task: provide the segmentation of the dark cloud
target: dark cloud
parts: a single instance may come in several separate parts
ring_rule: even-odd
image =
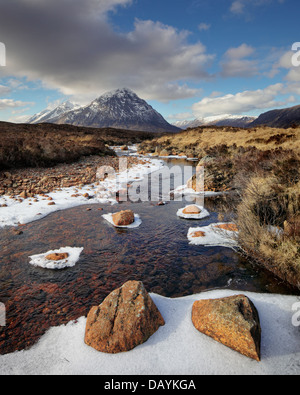
[[[210,78],[206,70],[215,57],[207,53],[205,48],[200,42],[188,44],[188,32],[183,31],[179,32],[175,28],[158,23],[136,20],[134,30],[125,34],[117,33],[110,24],[107,15],[118,6],[130,5],[130,0],[11,0],[1,4],[0,23],[0,38],[7,46],[7,64],[6,73],[17,77],[25,76],[32,80],[40,79],[47,87],[59,89],[62,93],[90,99],[110,89],[127,86],[148,99],[166,100],[189,97],[195,95],[195,90],[189,88],[186,82]]]

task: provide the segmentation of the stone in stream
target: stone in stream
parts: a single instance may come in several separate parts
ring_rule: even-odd
[[[183,211],[184,214],[199,214],[201,213],[201,209],[195,205],[189,205],[191,206],[187,206]]]
[[[126,211],[121,211],[112,215],[112,217],[113,221],[116,226],[126,226],[130,225],[134,223],[135,219],[133,211],[129,210],[124,210]]]
[[[143,283],[138,281],[128,281],[121,287],[112,292],[102,303],[100,306],[94,307],[90,310],[87,319],[85,337],[85,343],[98,351],[113,354],[128,351],[145,342],[162,326],[165,324],[164,320],[156,306],[144,287]]]

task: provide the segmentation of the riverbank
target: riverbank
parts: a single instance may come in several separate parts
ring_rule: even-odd
[[[118,191],[122,188],[128,188],[137,177],[143,177],[148,174],[159,169],[163,164],[158,160],[130,156],[126,157],[126,169],[120,169],[119,157],[103,157],[95,156],[84,158],[75,163],[59,165],[52,168],[37,168],[16,169],[10,172],[1,173],[0,185],[5,188],[1,190],[0,204],[1,210],[0,227],[22,225],[42,218],[50,213],[80,205],[97,203],[108,204],[117,203]],[[114,172],[116,176],[111,178],[104,175],[106,171]],[[103,174],[99,176],[99,169],[104,169]]]

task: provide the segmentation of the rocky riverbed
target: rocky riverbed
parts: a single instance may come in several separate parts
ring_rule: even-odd
[[[75,186],[82,187],[94,183],[98,181],[96,177],[97,169],[102,166],[108,166],[114,168],[117,172],[119,169],[119,158],[107,156],[92,156],[83,158],[77,162],[72,164],[62,164],[49,168],[34,168],[16,169],[9,171],[0,172],[0,196],[9,196],[19,200],[28,197],[35,197],[35,195],[41,195],[49,193],[62,188],[66,188]],[[128,166],[131,167],[144,161],[135,157],[128,157]]]

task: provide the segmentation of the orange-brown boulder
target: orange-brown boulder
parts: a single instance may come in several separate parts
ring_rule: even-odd
[[[189,205],[191,206],[187,206],[183,211],[184,214],[199,214],[201,213],[201,209],[195,205]]]
[[[66,259],[70,256],[69,255],[68,253],[53,253],[51,254],[50,254],[45,257],[47,260],[58,261]]]
[[[215,340],[246,356],[260,362],[261,329],[258,312],[252,302],[244,295],[238,295],[230,297],[218,299],[204,300],[196,301],[193,306],[192,313],[192,321],[196,329],[202,333],[211,337]]]
[[[127,226],[135,222],[134,213],[130,210],[124,210],[126,211],[121,211],[112,215],[112,217],[113,221],[116,226]]]
[[[129,351],[148,340],[159,328],[165,324],[164,320],[159,311],[144,287],[142,282],[134,281],[129,281],[122,286],[111,293],[103,302],[100,306],[92,308],[88,314],[85,335],[85,343],[98,351],[112,354]]]

